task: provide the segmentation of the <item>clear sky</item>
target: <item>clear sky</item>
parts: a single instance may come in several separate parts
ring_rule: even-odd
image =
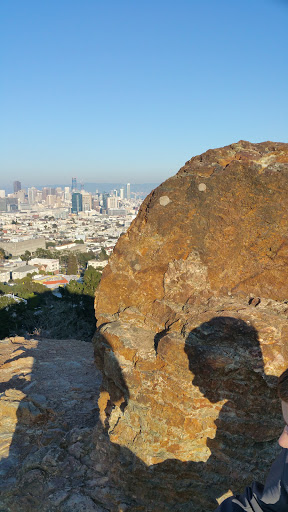
[[[25,185],[33,184],[70,183],[72,175],[85,182],[160,182],[172,175],[191,157],[213,147],[223,146],[242,139],[258,142],[266,140],[288,142],[288,0],[29,0],[0,0],[0,43],[1,65],[0,100],[0,189],[17,178]]]

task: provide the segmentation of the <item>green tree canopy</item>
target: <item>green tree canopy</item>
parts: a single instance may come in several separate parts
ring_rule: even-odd
[[[20,256],[20,259],[21,257],[22,261],[26,261],[27,265],[28,263],[28,262],[31,258],[31,252],[27,250],[26,249],[25,253]]]
[[[99,261],[104,261],[109,259],[109,258],[104,248],[102,247],[100,252],[98,256]]]
[[[71,280],[67,286],[66,287],[67,291],[71,294],[81,295],[83,292],[83,283],[79,282],[75,280]]]
[[[83,285],[83,293],[90,296],[94,297],[95,291],[99,284],[101,279],[101,273],[94,269],[93,267],[89,266],[86,270],[84,274]]]
[[[83,252],[78,252],[77,255],[78,264],[82,266],[85,266],[89,260],[90,261],[91,259],[95,259],[95,254],[91,251],[85,253]]]
[[[78,273],[78,268],[77,259],[75,254],[69,254],[68,258],[67,267],[67,274],[70,275],[74,275]]]

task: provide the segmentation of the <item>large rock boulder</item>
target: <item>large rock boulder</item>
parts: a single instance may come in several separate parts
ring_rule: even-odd
[[[99,403],[101,419],[111,441],[140,471],[127,470],[138,490],[138,502],[144,504],[142,510],[203,510],[212,510],[227,492],[236,492],[256,478],[263,479],[277,451],[277,437],[281,429],[281,413],[275,390],[276,377],[288,366],[287,332],[288,264],[287,224],[288,184],[288,144],[267,142],[258,144],[242,141],[223,148],[209,151],[192,159],[174,176],[162,184],[145,199],[138,215],[126,234],[121,236],[105,270],[95,300],[95,305],[98,329],[95,336],[95,359],[103,374],[103,383]],[[151,490],[157,480],[158,493]]]

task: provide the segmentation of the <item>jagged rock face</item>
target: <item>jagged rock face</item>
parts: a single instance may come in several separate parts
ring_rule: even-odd
[[[276,440],[281,428],[281,416],[275,390],[276,377],[288,366],[287,333],[288,255],[287,232],[288,176],[288,144],[270,142],[258,144],[241,142],[194,157],[174,176],[161,185],[146,198],[137,217],[126,234],[121,237],[104,272],[95,302],[98,330],[95,336],[95,356],[104,378],[99,402],[101,418],[112,442],[141,462],[142,480],[146,470],[162,483],[163,491],[158,493],[157,501],[171,504],[182,502],[190,510],[213,510],[218,498],[230,491],[238,491],[255,478],[262,479],[277,450]],[[169,499],[165,493],[165,483],[169,482]],[[167,465],[170,458],[174,460],[170,470]],[[157,510],[167,510],[159,504]]]

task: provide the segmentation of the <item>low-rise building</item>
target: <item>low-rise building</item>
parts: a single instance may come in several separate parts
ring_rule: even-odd
[[[10,254],[13,256],[19,256],[25,253],[26,249],[27,250],[32,253],[36,251],[36,249],[40,248],[45,249],[46,247],[45,242],[45,238],[37,238],[33,239],[29,239],[21,241],[0,242],[0,248],[3,248],[6,254]]]
[[[36,267],[40,270],[47,272],[59,273],[59,259],[38,258],[33,258],[30,260],[30,264]]]
[[[0,282],[5,283],[3,282],[8,282],[10,279],[10,271],[0,270]]]
[[[101,261],[95,260],[89,260],[87,265],[92,267],[95,268],[103,268],[108,264],[108,260]]]
[[[33,272],[37,272],[38,274],[38,269],[35,267],[31,265],[24,265],[20,267],[18,267],[13,269],[11,273],[12,274],[12,278],[13,280],[18,279],[22,279],[28,275],[28,274],[32,274]]]
[[[55,290],[59,289],[59,287],[64,287],[72,280],[79,280],[79,276],[77,275],[68,275],[58,274],[53,276],[49,275],[43,276],[34,276],[32,279],[38,283],[45,285],[48,289]]]

